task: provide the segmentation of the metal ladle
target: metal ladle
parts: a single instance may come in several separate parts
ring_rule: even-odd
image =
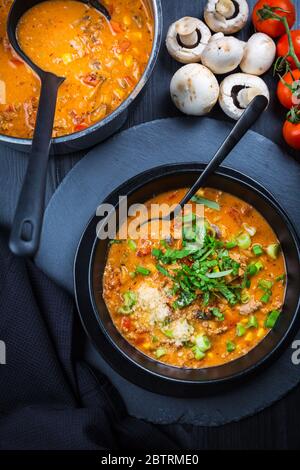
[[[18,256],[34,256],[39,246],[43,218],[47,169],[52,136],[58,89],[65,79],[50,72],[45,71],[39,67],[24,53],[19,44],[17,36],[17,29],[20,19],[29,9],[42,2],[41,0],[15,0],[11,8],[8,19],[7,28],[8,38],[13,49],[38,76],[41,82],[41,89],[36,121],[27,170],[20,195],[12,227],[9,243],[11,251]],[[97,0],[78,0],[83,3],[88,4],[101,12],[109,22],[111,18],[106,8]]]

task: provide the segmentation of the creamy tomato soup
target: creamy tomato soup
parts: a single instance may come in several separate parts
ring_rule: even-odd
[[[52,0],[40,3],[27,12],[21,19],[18,29],[18,37],[21,47],[33,61],[43,69],[67,78],[59,90],[53,135],[60,136],[82,130],[101,120],[117,108],[130,94],[142,76],[152,50],[153,30],[153,19],[146,0],[102,0],[113,18],[109,21],[95,9],[78,1],[68,0]],[[6,21],[12,0],[0,0],[0,133],[12,136],[27,138],[32,136],[35,123],[40,87],[39,79],[33,73],[14,52],[10,46],[6,33]]]
[[[170,238],[159,240],[116,240],[111,243],[103,280],[103,296],[114,324],[126,340],[149,357],[177,367],[198,368],[220,365],[246,354],[260,342],[274,326],[281,312],[285,290],[285,264],[276,235],[266,221],[254,208],[230,194],[208,188],[201,192],[193,201],[193,212],[196,213],[196,204],[205,204],[205,223],[200,225],[197,217],[190,216],[190,223],[186,226],[181,240]],[[161,194],[147,203],[164,203],[173,204],[180,201],[186,189]],[[193,249],[194,242],[198,242],[197,249]]]

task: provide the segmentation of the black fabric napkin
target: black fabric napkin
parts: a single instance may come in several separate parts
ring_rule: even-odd
[[[10,254],[5,235],[0,235],[0,340],[6,343],[6,365],[0,365],[0,449],[5,450],[19,449],[24,450],[53,450],[148,449],[176,449],[176,445],[159,429],[148,423],[129,417],[117,392],[104,376],[100,376],[87,365],[76,358],[76,336],[77,318],[72,299],[52,282],[30,261],[17,258]]]

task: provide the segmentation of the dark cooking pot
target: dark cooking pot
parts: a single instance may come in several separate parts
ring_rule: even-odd
[[[81,150],[92,146],[104,140],[120,129],[127,119],[129,109],[133,104],[138,96],[144,88],[152,73],[160,48],[162,32],[162,9],[160,0],[147,0],[151,8],[154,22],[154,31],[153,46],[151,55],[144,73],[136,87],[126,100],[112,113],[104,119],[82,131],[52,139],[51,154],[62,154]],[[12,137],[0,134],[0,141],[6,145],[20,151],[29,152],[31,147],[31,140]]]
[[[274,230],[281,244],[286,263],[287,273],[287,284],[283,312],[276,325],[262,341],[245,356],[220,366],[202,369],[182,369],[163,364],[149,358],[129,344],[120,334],[114,326],[102,297],[102,278],[107,256],[108,241],[96,239],[96,225],[101,231],[101,219],[94,217],[89,223],[79,245],[74,266],[75,289],[78,308],[84,328],[98,350],[115,370],[131,381],[154,392],[169,394],[178,396],[197,395],[201,391],[231,384],[233,380],[242,379],[274,360],[290,341],[298,326],[300,301],[299,295],[300,275],[300,257],[298,237],[286,213],[268,192],[257,183],[240,173],[232,170],[221,168],[210,180],[209,185],[234,195],[254,206],[265,218]],[[136,176],[115,190],[105,201],[117,207],[119,195],[128,195],[128,206],[134,203],[142,203],[159,193],[177,188],[191,186],[204,164],[175,164],[153,169]]]

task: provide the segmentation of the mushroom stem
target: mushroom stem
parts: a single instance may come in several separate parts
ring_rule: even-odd
[[[183,46],[188,47],[192,47],[198,44],[199,39],[197,27],[194,21],[191,21],[189,18],[189,21],[181,21],[177,22],[176,27],[176,32]]]
[[[234,15],[235,11],[235,7],[234,3],[230,0],[219,0],[217,4],[216,5],[216,11],[222,16],[227,19],[232,17]]]
[[[241,108],[247,108],[247,107],[254,98],[256,96],[261,94],[261,90],[257,88],[253,87],[248,87],[250,88],[244,88],[238,92],[237,97],[237,99]]]

